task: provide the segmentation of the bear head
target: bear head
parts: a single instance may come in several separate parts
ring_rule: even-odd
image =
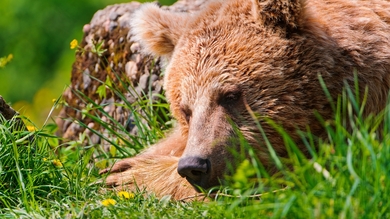
[[[301,138],[296,130],[306,131],[310,127],[312,134],[322,136],[323,128],[315,115],[315,111],[326,117],[330,117],[331,108],[318,81],[318,74],[322,74],[326,82],[331,71],[337,69],[340,64],[333,59],[337,56],[330,41],[313,26],[305,12],[305,2],[298,0],[219,0],[208,3],[199,13],[181,13],[164,10],[152,3],[146,4],[134,14],[131,24],[133,39],[141,44],[146,53],[163,57],[167,62],[164,79],[164,85],[172,114],[177,120],[183,136],[187,139],[186,146],[178,165],[178,172],[195,186],[209,188],[220,184],[228,170],[230,165],[234,165],[234,152],[247,154],[236,140],[240,136],[245,138],[268,171],[273,172],[277,170],[270,157],[267,144],[272,146],[275,152],[280,156],[287,156],[287,152],[282,138],[278,132],[265,121],[269,119],[282,126],[291,136],[294,141],[300,142]],[[333,83],[338,93],[343,83],[343,75],[338,73],[339,82]],[[306,148],[301,145],[301,149],[305,152]]]

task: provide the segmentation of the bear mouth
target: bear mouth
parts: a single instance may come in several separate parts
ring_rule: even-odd
[[[195,181],[188,177],[185,177],[185,178],[193,187],[197,192],[201,192],[206,191],[211,188],[208,184],[207,182],[203,182],[203,180],[201,181]]]
[[[196,191],[197,192],[201,193],[204,192],[209,192],[211,189],[218,188],[222,185],[221,184],[219,180],[215,180],[213,183],[210,179],[210,176],[203,176],[201,181],[196,181],[188,177],[184,177],[191,185]]]

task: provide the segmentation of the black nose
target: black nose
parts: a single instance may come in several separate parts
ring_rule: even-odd
[[[181,176],[186,178],[190,183],[203,187],[202,184],[204,184],[209,172],[210,168],[210,163],[207,159],[203,159],[199,157],[184,157],[179,160],[178,167],[178,172]]]

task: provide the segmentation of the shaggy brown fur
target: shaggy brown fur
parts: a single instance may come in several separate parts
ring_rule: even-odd
[[[368,88],[368,99],[364,114],[377,113],[384,108],[390,84],[390,2],[378,0],[306,0],[216,0],[211,2],[200,12],[195,14],[175,13],[163,10],[152,4],[145,4],[135,15],[132,21],[133,38],[141,43],[146,52],[166,58],[168,62],[165,78],[165,88],[173,116],[177,119],[178,125],[171,136],[135,157],[122,160],[103,172],[112,171],[106,181],[109,186],[132,186],[135,180],[138,186],[144,187],[160,196],[169,194],[177,199],[196,194],[193,185],[209,188],[220,184],[227,172],[227,163],[234,160],[230,150],[239,150],[239,146],[230,140],[236,135],[231,122],[240,130],[256,152],[260,160],[270,172],[276,171],[269,159],[269,154],[261,139],[261,135],[249,113],[248,108],[257,114],[264,130],[278,155],[287,156],[282,139],[277,132],[262,120],[266,117],[279,123],[305,151],[296,130],[307,130],[308,125],[314,135],[325,138],[323,128],[313,113],[318,112],[326,119],[332,118],[332,110],[319,83],[318,75],[322,76],[333,98],[337,98],[345,82],[353,84],[353,72],[357,69],[360,89]]]

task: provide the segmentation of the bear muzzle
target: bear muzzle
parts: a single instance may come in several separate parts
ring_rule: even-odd
[[[184,157],[179,160],[177,171],[178,171],[179,175],[187,179],[187,181],[193,185],[197,191],[199,191],[199,187],[206,189],[210,187],[210,186],[208,182],[210,176],[210,172],[211,164],[209,160],[198,157]]]

